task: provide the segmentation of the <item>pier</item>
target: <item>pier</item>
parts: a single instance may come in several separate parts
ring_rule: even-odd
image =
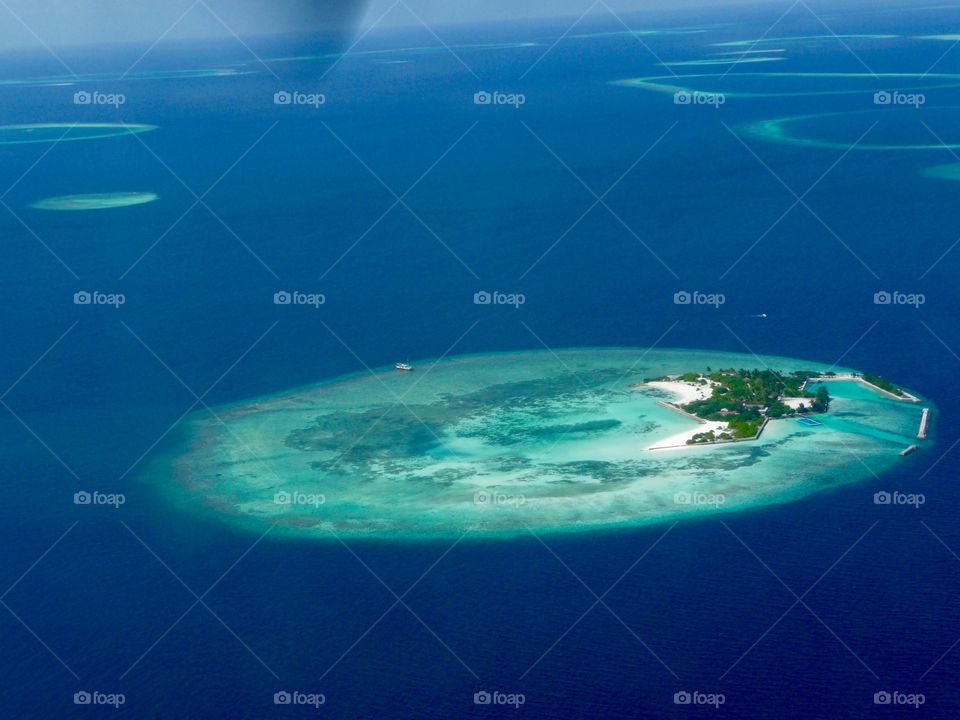
[[[926,439],[928,430],[929,420],[929,408],[923,408],[917,438],[917,439],[922,440]]]

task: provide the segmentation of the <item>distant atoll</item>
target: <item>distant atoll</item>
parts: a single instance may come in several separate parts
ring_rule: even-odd
[[[114,192],[112,193],[80,194],[53,197],[44,199],[34,202],[29,206],[33,209],[51,211],[86,211],[112,209],[141,205],[153,202],[159,199],[159,194],[148,192]]]

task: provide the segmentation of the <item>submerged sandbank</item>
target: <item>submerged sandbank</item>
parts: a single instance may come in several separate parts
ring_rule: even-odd
[[[115,192],[113,193],[79,194],[46,198],[33,203],[28,207],[39,210],[67,212],[74,211],[86,211],[112,209],[141,205],[153,202],[159,199],[159,194],[146,192]]]

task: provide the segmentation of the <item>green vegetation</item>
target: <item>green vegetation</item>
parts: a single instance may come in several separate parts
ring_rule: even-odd
[[[693,436],[692,440],[688,440],[687,444],[702,444],[723,441],[732,441],[734,438],[731,434],[726,432],[717,434],[713,431],[709,431],[705,433],[699,433]]]
[[[805,389],[805,382],[821,375],[812,371],[797,371],[787,374],[769,370],[726,369],[712,372],[708,369],[707,374],[687,373],[675,379],[686,382],[714,385],[711,395],[708,399],[694,401],[681,406],[683,410],[702,419],[727,423],[728,431],[723,433],[706,432],[695,435],[687,444],[696,444],[755,438],[768,419],[801,415],[808,412],[823,413],[829,409],[830,397],[825,386],[820,386],[815,394]],[[784,398],[804,398],[809,400],[796,409],[784,402]]]
[[[813,412],[820,413],[826,412],[829,408],[830,398],[829,394],[825,386],[821,385],[817,391],[811,406]]]
[[[837,377],[835,372],[795,371],[789,374],[770,370],[722,369],[714,372],[708,367],[705,374],[693,372],[657,379],[679,381],[713,386],[711,397],[681,405],[681,409],[699,418],[726,423],[729,431],[721,433],[707,432],[696,434],[687,444],[699,444],[756,438],[767,420],[816,413],[824,413],[829,410],[831,398],[825,385],[820,385],[814,393],[807,389],[807,382],[822,377]],[[898,397],[906,397],[906,393],[892,383],[876,375],[864,373],[860,377],[866,382]],[[805,401],[792,406],[784,400],[801,398]]]
[[[900,397],[904,397],[904,393],[899,387],[879,376],[873,374],[865,373],[861,377],[866,382],[877,387]]]

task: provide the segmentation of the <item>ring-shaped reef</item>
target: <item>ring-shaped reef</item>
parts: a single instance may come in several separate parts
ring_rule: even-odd
[[[757,440],[688,446],[683,438],[707,426],[677,408],[677,390],[698,392],[697,373],[775,370],[780,373],[845,371],[820,364],[783,358],[706,351],[621,348],[582,348],[462,356],[415,364],[413,372],[381,368],[191,416],[181,428],[181,444],[159,459],[150,474],[186,512],[202,512],[251,531],[329,540],[340,537],[411,540],[472,536],[499,538],[538,532],[575,532],[621,528],[788,502],[844,485],[866,481],[906,460],[900,454],[916,440],[922,409],[919,397],[905,401],[859,382],[829,382],[830,409],[813,420],[785,417],[768,422]],[[651,382],[668,375],[694,373],[690,387],[678,381]]]
[[[822,96],[868,94],[885,91],[911,92],[960,87],[960,73],[921,73],[905,72],[872,74],[867,72],[736,72],[732,73],[709,73],[640,77],[612,81],[615,85],[671,94],[678,92],[699,92],[722,93],[729,98],[815,97]],[[750,89],[749,84],[760,84],[760,88]],[[846,87],[831,87],[835,84],[853,85]],[[824,86],[810,88],[816,83]],[[793,83],[800,87],[789,87]]]
[[[769,142],[817,149],[872,151],[949,151],[960,150],[960,139],[935,134],[928,122],[921,122],[917,115],[918,110],[907,108],[887,108],[881,109],[798,115],[763,120],[745,125],[743,131],[745,135]],[[811,130],[803,131],[797,129],[805,123],[827,124],[827,132],[836,133],[838,127],[848,135],[844,138],[824,137]],[[928,111],[958,112],[956,108],[928,108]],[[880,142],[876,140],[877,136],[899,138],[893,142]],[[861,116],[863,123],[837,122]],[[907,132],[917,140],[903,140]],[[956,126],[955,118],[951,118],[952,125]]]
[[[148,192],[113,192],[104,193],[76,194],[46,198],[33,203],[28,207],[38,210],[66,212],[104,210],[128,207],[151,203],[159,199],[159,194]]]

